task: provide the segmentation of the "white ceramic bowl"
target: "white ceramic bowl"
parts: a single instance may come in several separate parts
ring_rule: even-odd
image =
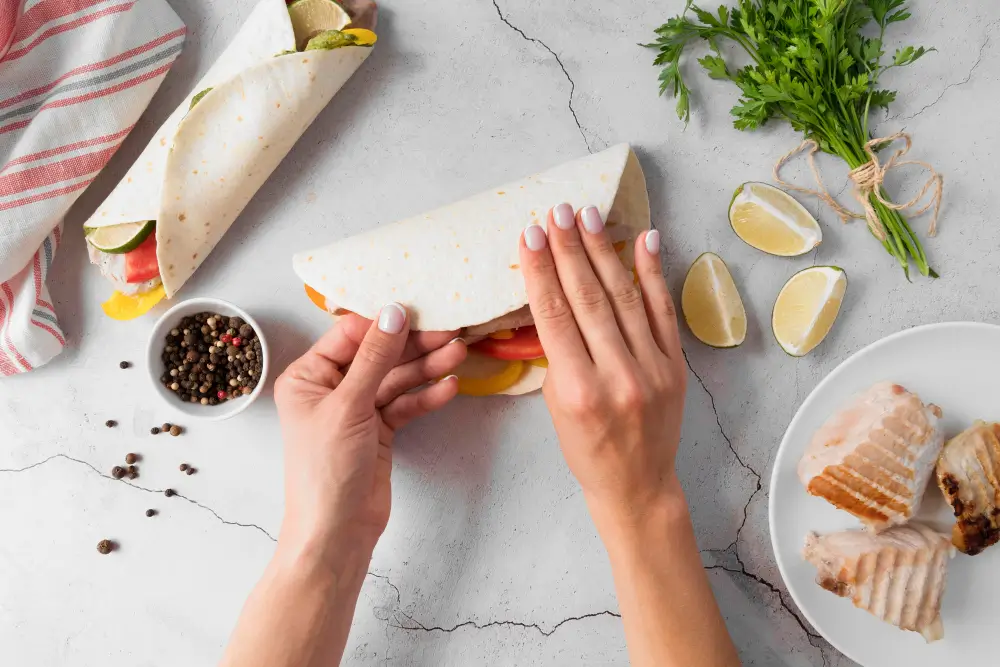
[[[146,359],[147,373],[154,390],[170,407],[192,419],[206,421],[220,421],[228,419],[246,410],[262,392],[267,378],[269,362],[268,346],[261,327],[248,313],[231,303],[214,298],[195,298],[178,303],[161,316],[152,329],[147,344]],[[254,329],[260,341],[262,354],[260,378],[251,394],[213,406],[182,402],[179,397],[161,384],[160,379],[164,369],[161,357],[167,335],[171,329],[175,328],[183,317],[196,314],[202,312],[211,312],[233,317],[240,317]]]

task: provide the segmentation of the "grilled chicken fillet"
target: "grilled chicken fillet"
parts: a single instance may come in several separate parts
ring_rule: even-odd
[[[904,526],[898,526],[878,534],[860,530],[838,532],[822,536],[812,533],[807,536],[803,557],[817,568],[817,584],[841,597],[851,599],[854,605],[901,629],[918,632],[930,643],[944,637],[940,608],[945,586],[947,564],[954,551],[947,537],[918,522],[912,522]]]
[[[925,405],[918,396],[893,383],[883,382],[871,387],[834,415],[816,432],[798,467],[799,478],[810,494],[820,497],[857,517],[869,528],[878,531],[905,523],[915,516],[943,443],[943,435],[939,425],[941,411],[936,405]]]
[[[948,442],[944,447],[938,461],[936,470],[938,484],[953,509],[956,521],[952,534],[952,544],[967,555],[977,555],[1000,539],[1000,424],[980,421]]]

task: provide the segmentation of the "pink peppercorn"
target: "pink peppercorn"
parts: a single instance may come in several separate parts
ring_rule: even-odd
[[[224,343],[229,344],[232,340],[232,336],[228,334],[224,334],[220,336],[220,340]]]
[[[237,336],[232,339],[232,344],[235,346],[239,347],[242,343],[242,338],[241,338]]]
[[[225,399],[227,395],[225,391],[221,390],[217,392],[217,398],[221,400]]]

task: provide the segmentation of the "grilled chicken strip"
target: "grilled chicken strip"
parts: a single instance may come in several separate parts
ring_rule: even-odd
[[[955,553],[947,537],[918,522],[912,522],[904,526],[895,527],[879,534],[858,530],[839,532],[821,536],[813,532],[807,536],[803,557],[817,568],[817,584],[839,596],[851,599],[856,607],[867,611],[882,620],[905,630],[919,632],[928,643],[941,639],[944,634],[939,611],[945,587],[947,562]]]
[[[939,425],[942,410],[934,405],[925,405],[918,396],[893,383],[883,382],[871,387],[834,415],[816,432],[798,467],[799,478],[810,494],[823,498],[835,506],[856,516],[869,528],[878,531],[905,523],[916,514],[943,443],[943,435]]]
[[[938,484],[953,509],[956,520],[952,533],[952,544],[967,555],[977,555],[1000,539],[1000,424],[978,421],[971,427],[949,441],[944,447],[937,464],[937,478]]]

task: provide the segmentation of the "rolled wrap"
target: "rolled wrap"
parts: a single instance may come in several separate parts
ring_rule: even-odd
[[[147,220],[156,220],[157,259],[166,297],[172,297],[204,260],[249,201],[327,103],[370,54],[372,48],[355,46],[276,55],[296,48],[296,39],[284,0],[261,0],[222,55],[160,128],[122,180],[84,226],[97,227]],[[211,86],[212,90],[190,109],[191,98]]]
[[[527,306],[528,298],[517,255],[521,230],[532,222],[545,226],[548,208],[565,201],[577,209],[590,204],[598,207],[613,240],[626,242],[618,254],[629,271],[634,268],[634,243],[638,235],[651,226],[648,196],[641,165],[628,144],[620,144],[606,150],[484,192],[436,210],[350,237],[325,247],[295,255],[292,266],[302,281],[325,297],[327,310],[345,309],[374,320],[383,304],[395,301],[408,307],[414,330],[454,330],[485,323]],[[523,393],[540,387],[546,370],[533,366],[518,383],[503,393]]]

